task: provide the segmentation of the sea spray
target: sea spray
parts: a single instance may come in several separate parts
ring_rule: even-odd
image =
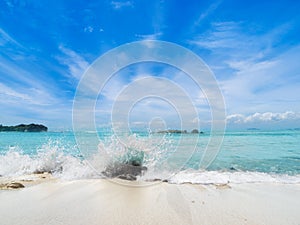
[[[99,151],[98,156],[94,156],[91,164],[97,166],[97,170],[99,171],[99,165],[106,161],[104,170],[102,174],[108,177],[119,177],[132,180],[132,179],[136,179],[137,176],[142,176],[146,172],[155,170],[166,159],[171,152],[168,147],[173,143],[164,136],[147,136],[141,137],[136,134],[127,135],[126,134],[121,136],[113,136],[105,141],[101,141],[98,147]],[[95,158],[102,159],[100,164],[95,163]]]
[[[105,133],[99,133],[100,137],[93,154],[90,158],[84,155],[77,146],[72,132],[54,132],[29,134],[25,133],[0,133],[0,178],[12,177],[39,172],[51,172],[54,177],[71,180],[78,179],[101,178],[106,177],[101,173],[113,162],[127,162],[132,157],[127,155],[128,151],[143,152],[142,166],[147,167],[147,171],[143,171],[141,176],[136,177],[140,180],[167,180],[173,183],[197,183],[252,182],[270,182],[291,183],[300,182],[299,146],[300,132],[296,130],[283,130],[285,131],[227,132],[224,141],[222,148],[217,158],[207,170],[199,170],[198,165],[204,147],[210,135],[201,135],[195,154],[181,168],[173,155],[180,157],[182,152],[192,147],[189,140],[198,137],[194,134],[176,135],[168,135],[141,133],[121,136]],[[178,143],[181,139],[180,149],[178,149]],[[89,134],[81,133],[88,136]]]
[[[46,172],[65,179],[72,179],[83,178],[96,177],[96,173],[89,167],[87,163],[78,157],[64,152],[65,149],[63,148],[61,143],[57,142],[49,141],[48,143],[41,146],[36,150],[37,154],[26,154],[25,151],[18,147],[12,147],[4,154],[0,154],[0,175],[6,177],[13,177],[27,174],[40,173]]]

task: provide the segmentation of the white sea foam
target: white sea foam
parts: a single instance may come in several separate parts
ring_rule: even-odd
[[[89,163],[70,155],[66,155],[55,151],[51,151],[44,153],[39,153],[37,156],[33,157],[14,151],[9,151],[8,153],[0,156],[0,174],[4,177],[13,177],[27,174],[31,174],[38,171],[51,171],[55,177],[71,180],[79,179],[100,178],[101,174],[93,168],[91,167]],[[253,183],[257,182],[280,183],[287,183],[289,184],[300,183],[300,175],[293,176],[282,174],[271,174],[256,172],[240,172],[208,171],[186,170],[180,172],[175,175],[168,178],[168,182],[179,184],[183,183],[202,184],[236,183]],[[141,177],[140,180],[159,179],[164,179],[171,173],[165,172],[154,172],[150,170],[145,175],[145,177]]]
[[[169,151],[166,146],[169,142],[167,140],[159,138],[149,139],[138,138],[136,135],[123,136],[122,139],[112,136],[108,139],[98,144],[98,152],[91,157],[89,157],[76,149],[69,148],[58,141],[50,141],[39,148],[37,154],[30,155],[26,154],[23,150],[17,147],[10,148],[9,151],[4,154],[0,155],[0,175],[4,177],[11,177],[40,172],[50,172],[55,176],[64,179],[100,178],[104,176],[100,173],[111,163],[113,163],[118,160],[125,160],[131,156],[128,152],[133,152],[132,155],[136,152],[142,152],[146,155],[143,158],[143,165],[150,169],[154,167],[156,163],[162,160]],[[87,156],[90,160],[84,160]]]
[[[267,173],[239,171],[201,171],[192,169],[181,171],[174,175],[174,171],[159,169],[156,168],[157,164],[160,166],[165,165],[160,163],[166,159],[170,153],[174,144],[167,138],[150,138],[144,139],[133,135],[127,137],[123,142],[113,137],[108,140],[101,142],[98,147],[98,152],[92,159],[86,160],[80,154],[76,149],[69,148],[61,143],[57,142],[50,142],[45,144],[38,149],[38,153],[30,155],[23,153],[23,151],[17,147],[12,147],[4,154],[0,155],[0,175],[4,177],[14,177],[37,172],[50,172],[56,177],[69,180],[78,179],[100,178],[104,176],[101,173],[109,163],[119,159],[127,153],[129,148],[138,151],[142,151],[146,154],[143,163],[148,169],[146,173],[138,179],[145,180],[152,180],[156,179],[167,180],[171,183],[191,183],[195,184],[236,183],[269,182],[276,183],[300,183],[300,175],[273,174]]]
[[[112,136],[108,139],[99,143],[98,148],[98,154],[100,155],[94,157],[102,158],[102,164],[103,161],[110,162],[122,158],[126,157],[130,157],[130,154],[135,154],[139,152],[143,152],[143,165],[149,168],[149,169],[153,169],[157,164],[164,160],[168,158],[168,155],[172,153],[171,149],[175,149],[173,141],[165,136],[160,136],[156,137],[150,136],[143,138],[144,137],[139,137],[135,134],[130,135],[125,135],[121,137]]]
[[[217,184],[222,183],[220,184],[229,183],[256,183],[260,182],[277,183],[285,183],[289,184],[300,183],[300,175],[292,176],[284,174],[270,174],[258,172],[248,172],[250,171],[242,172],[235,172],[213,171],[202,171],[190,170],[186,170],[178,173],[169,179],[169,183],[175,183],[179,184],[181,183],[204,184]]]
[[[51,172],[54,176],[59,177],[65,179],[76,179],[97,177],[99,175],[84,161],[80,160],[80,159],[70,155],[64,154],[55,149],[45,152],[41,152],[34,156],[30,156],[16,151],[11,151],[11,150],[4,155],[0,155],[0,175],[4,177],[12,177],[39,172]]]

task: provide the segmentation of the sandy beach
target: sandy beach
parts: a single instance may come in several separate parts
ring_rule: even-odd
[[[1,224],[10,225],[70,224],[74,225],[85,224],[170,224],[272,224],[300,224],[300,216],[299,212],[300,204],[300,184],[253,183],[213,185],[171,184],[163,182],[154,182],[150,185],[143,187],[137,187],[117,184],[113,181],[98,179],[88,180],[65,181],[54,179],[47,179],[47,181],[34,185],[25,185],[25,188],[14,190],[0,190],[0,212]]]

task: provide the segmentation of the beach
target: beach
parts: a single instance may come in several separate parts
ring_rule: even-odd
[[[64,133],[51,132],[30,134],[26,133],[0,133],[2,144],[0,158],[0,224],[7,225],[60,225],[133,224],[170,224],[174,225],[191,224],[221,225],[225,224],[282,225],[300,225],[300,186],[298,141],[300,134],[298,130],[286,131],[250,131],[226,133],[221,151],[208,169],[202,170],[199,166],[204,147],[210,136],[206,133],[200,136],[197,150],[183,168],[177,157],[172,157],[173,144],[180,140],[178,135],[166,136],[165,145],[157,145],[160,135],[150,137],[145,134],[129,137],[130,143],[126,148],[110,136],[110,141],[100,140],[100,146],[93,160],[85,159],[77,146],[72,132]],[[134,166],[122,161],[124,154],[130,153],[133,148],[145,152],[143,164]],[[183,155],[192,148],[191,144],[199,135],[187,134],[182,137],[181,148],[177,148],[177,155]],[[105,153],[111,153],[119,163],[112,163],[111,159],[105,160]],[[160,166],[165,159],[174,169]],[[134,174],[132,170],[127,170],[128,166],[133,167],[142,174]],[[122,180],[115,177],[135,179],[135,181]],[[89,138],[91,133],[82,133],[83,137]],[[145,151],[150,148],[156,149],[150,152]],[[103,174],[102,167],[106,167]],[[105,133],[99,135],[110,135]]]
[[[264,183],[220,184],[201,185],[197,184],[172,184],[164,182],[154,182],[122,181],[122,185],[113,180],[105,179],[89,179],[68,181],[45,178],[46,180],[38,184],[25,184],[25,188],[14,190],[0,190],[0,212],[1,224],[10,225],[70,224],[74,225],[85,224],[184,224],[276,224],[300,224],[299,210],[300,206],[300,184]]]

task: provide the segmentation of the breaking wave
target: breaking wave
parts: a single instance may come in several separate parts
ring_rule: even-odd
[[[59,178],[69,180],[99,178],[111,177],[107,169],[117,164],[139,166],[147,169],[141,173],[134,174],[138,180],[144,180],[148,181],[155,180],[160,180],[178,184],[184,183],[201,184],[236,183],[270,182],[275,183],[300,183],[300,175],[275,174],[258,172],[238,171],[211,171],[192,169],[183,169],[179,171],[172,171],[163,167],[169,155],[176,144],[170,139],[165,137],[158,140],[156,137],[152,138],[139,138],[135,135],[126,136],[126,143],[116,138],[112,137],[99,143],[98,148],[98,153],[87,161],[82,154],[76,148],[68,149],[60,143],[51,141],[43,145],[38,149],[36,154],[28,154],[18,147],[11,147],[4,153],[0,154],[0,176],[5,177],[15,177],[28,174],[48,172]]]

